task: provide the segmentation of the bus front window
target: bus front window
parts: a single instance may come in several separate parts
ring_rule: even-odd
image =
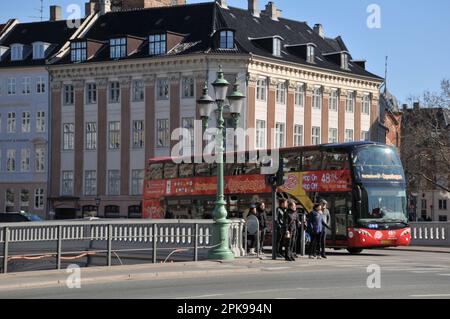
[[[355,170],[357,180],[364,181],[404,181],[404,176],[402,163],[396,151],[390,147],[382,146],[373,146],[369,147],[358,148],[353,154],[353,163]]]
[[[406,205],[407,203],[406,193],[404,189],[395,187],[365,187],[363,190],[363,195],[361,217],[361,221],[366,222],[399,222],[406,223],[408,222]]]

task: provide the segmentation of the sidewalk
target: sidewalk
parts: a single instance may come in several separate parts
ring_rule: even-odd
[[[195,262],[160,264],[150,264],[126,266],[103,267],[81,268],[81,280],[82,284],[103,283],[128,280],[158,279],[182,277],[187,278],[214,276],[237,273],[258,273],[271,266],[283,266],[283,262],[266,259],[263,260],[254,258],[241,258],[230,262],[204,261],[195,263]],[[31,272],[0,274],[0,292],[15,289],[26,289],[50,287],[65,287],[67,279],[72,274],[64,270],[37,271]]]

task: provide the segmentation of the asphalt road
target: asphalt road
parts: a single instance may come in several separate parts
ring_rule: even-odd
[[[82,284],[81,289],[69,289],[65,287],[43,287],[36,289],[26,289],[0,290],[0,298],[53,298],[60,299],[69,298],[73,299],[84,298],[90,299],[103,298],[196,299],[256,299],[293,298],[297,299],[324,298],[328,299],[341,298],[352,298],[387,299],[408,298],[412,299],[439,298],[450,299],[450,254],[384,250],[376,250],[357,256],[351,256],[343,252],[332,253],[327,260],[317,260],[301,259],[294,263],[278,262],[262,263],[254,268],[263,267],[254,273],[237,273],[209,276],[198,276],[194,278],[186,278],[180,275],[163,279],[152,278],[135,280],[123,280],[114,282]],[[380,269],[380,288],[369,289],[367,285],[368,278],[373,272],[367,273],[370,265],[378,265]],[[372,278],[369,282],[376,285],[377,281]]]

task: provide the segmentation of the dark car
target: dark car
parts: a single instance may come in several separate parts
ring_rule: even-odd
[[[33,214],[21,213],[0,213],[0,223],[7,223],[20,222],[24,222],[43,221],[41,220],[43,219],[38,216]]]

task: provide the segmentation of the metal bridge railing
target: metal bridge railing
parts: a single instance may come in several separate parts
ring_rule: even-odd
[[[445,246],[450,247],[450,223],[446,222],[418,222],[416,223],[410,223],[411,229],[411,245],[416,246]]]
[[[152,251],[152,261],[156,264],[158,251],[185,251],[193,250],[193,261],[198,261],[199,250],[213,248],[212,237],[214,221],[210,220],[126,220],[114,221],[103,220],[99,221],[62,221],[0,224],[0,243],[3,274],[8,272],[8,261],[22,258],[26,260],[56,257],[56,269],[61,269],[61,261],[99,254],[106,254],[106,266],[111,266],[112,253],[125,252]],[[230,248],[237,258],[245,255],[242,236],[245,225],[245,220],[236,219],[231,221],[229,234],[230,238]],[[18,254],[16,249],[11,248],[19,244],[22,248],[22,254]],[[93,249],[93,243],[106,248],[103,249]],[[68,252],[72,247],[76,247]]]

